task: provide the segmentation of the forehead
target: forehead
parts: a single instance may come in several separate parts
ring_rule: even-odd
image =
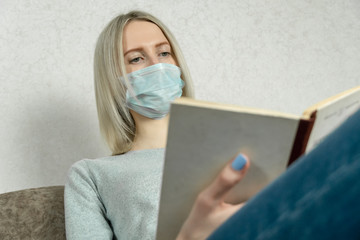
[[[165,36],[160,28],[154,23],[142,20],[133,20],[125,25],[123,32],[123,47],[125,52],[128,49],[136,48],[148,45],[150,45],[162,42],[169,42]]]

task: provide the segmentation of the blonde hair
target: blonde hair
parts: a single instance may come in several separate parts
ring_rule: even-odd
[[[130,85],[125,73],[126,71],[124,60],[122,42],[122,36],[124,27],[130,20],[140,20],[149,21],[155,24],[161,29],[171,46],[175,59],[182,71],[181,77],[185,82],[185,86],[183,90],[183,96],[193,97],[193,91],[192,82],[189,71],[179,46],[175,38],[165,25],[159,20],[153,16],[147,13],[139,11],[133,11],[126,14],[120,15],[113,19],[105,28],[101,33],[97,41],[94,58],[94,76],[96,100],[100,130],[114,156],[129,151],[132,146],[135,134],[135,123],[126,105],[126,91]],[[121,75],[125,79],[124,83],[120,79]]]

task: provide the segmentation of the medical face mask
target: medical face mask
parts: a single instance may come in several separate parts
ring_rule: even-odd
[[[126,102],[128,107],[138,113],[149,118],[156,119],[165,117],[169,112],[171,102],[182,95],[182,89],[184,85],[184,81],[180,78],[181,72],[180,68],[172,64],[159,63],[133,72],[127,75],[129,81],[132,88],[127,90],[126,95]]]

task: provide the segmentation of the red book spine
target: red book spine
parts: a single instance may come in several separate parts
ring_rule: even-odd
[[[299,122],[299,123],[296,136],[294,142],[292,150],[289,158],[288,165],[289,166],[305,152],[308,141],[316,118],[316,111],[314,111],[308,120],[302,119]]]

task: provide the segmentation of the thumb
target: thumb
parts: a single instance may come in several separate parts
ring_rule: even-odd
[[[250,166],[250,162],[246,156],[242,154],[238,154],[238,155],[230,160],[218,175],[216,178],[205,191],[207,191],[206,195],[215,201],[223,201],[226,195],[245,175]]]

